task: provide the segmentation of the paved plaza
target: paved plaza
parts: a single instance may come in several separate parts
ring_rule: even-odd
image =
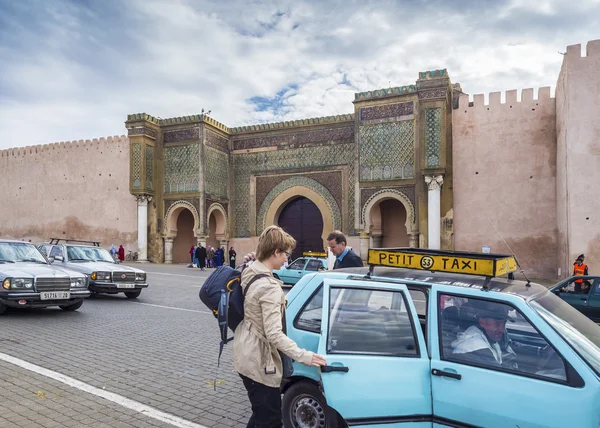
[[[136,300],[129,300],[123,295],[87,298],[80,310],[71,313],[52,308],[43,310],[10,310],[0,318],[3,327],[0,336],[0,393],[3,403],[3,410],[0,415],[0,427],[196,427],[244,427],[250,414],[249,403],[242,382],[233,370],[230,346],[225,349],[218,372],[216,368],[219,338],[216,321],[198,298],[199,287],[210,272],[178,265],[146,265],[150,287]],[[217,391],[213,391],[213,380],[217,374]]]

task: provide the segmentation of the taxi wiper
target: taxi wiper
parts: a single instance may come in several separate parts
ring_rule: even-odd
[[[10,260],[8,260],[0,259],[0,263],[15,263],[14,261]]]
[[[69,261],[93,261],[93,260],[81,258],[70,258]]]
[[[17,261],[20,262],[31,262],[45,264],[47,263],[43,261],[41,261],[38,259],[30,258],[26,258],[28,259],[21,259]]]

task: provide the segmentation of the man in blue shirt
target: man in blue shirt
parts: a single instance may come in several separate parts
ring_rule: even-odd
[[[362,267],[363,263],[360,257],[355,253],[351,249],[347,248],[347,241],[345,235],[340,231],[334,231],[327,236],[328,246],[332,253],[336,256],[336,260],[333,269],[337,269],[351,267]]]

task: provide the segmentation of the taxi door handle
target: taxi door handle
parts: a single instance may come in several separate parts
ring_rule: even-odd
[[[347,373],[349,370],[349,368],[345,366],[340,366],[326,365],[321,367],[321,372],[325,373],[334,372],[342,372]]]
[[[445,377],[449,377],[455,379],[460,380],[463,378],[460,374],[436,369],[432,369],[431,373],[435,376]]]

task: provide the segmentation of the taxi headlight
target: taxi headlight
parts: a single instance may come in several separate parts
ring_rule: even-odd
[[[9,288],[10,290],[10,284],[11,286],[10,279],[8,278],[3,281],[3,288],[8,290]]]
[[[12,278],[11,281],[11,288],[16,289],[32,289],[33,285],[33,279],[29,278]]]
[[[90,276],[90,277],[92,280],[96,280],[97,278],[97,272],[93,272]]]
[[[85,287],[86,283],[85,282],[85,278],[71,278],[71,288]]]
[[[145,281],[146,279],[146,274],[144,273],[136,273],[135,281]]]

